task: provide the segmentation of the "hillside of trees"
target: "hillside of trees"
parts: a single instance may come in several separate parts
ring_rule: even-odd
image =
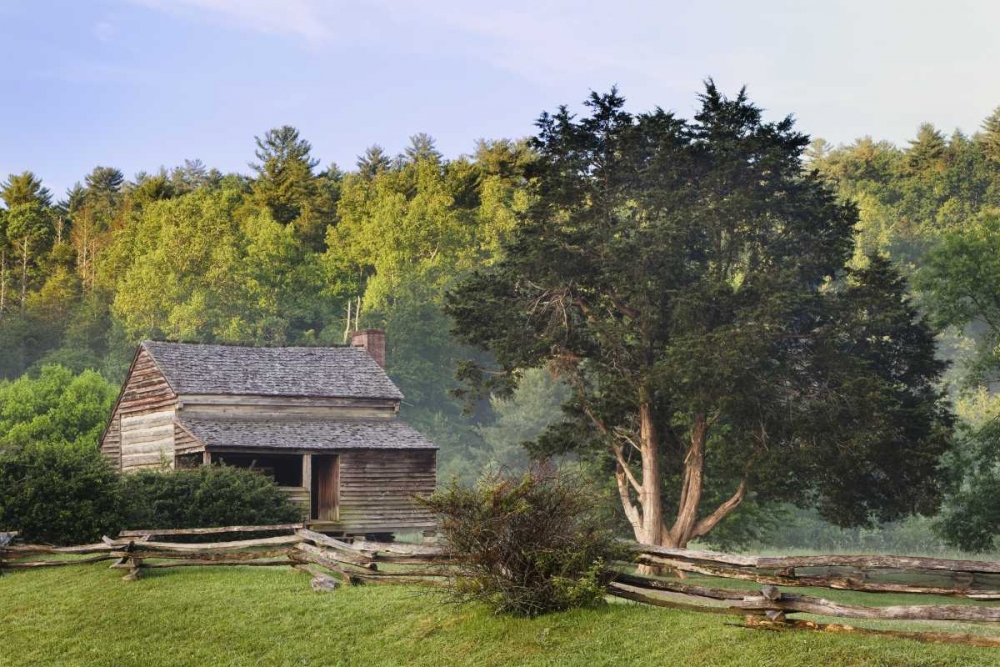
[[[102,378],[114,390],[123,378],[137,343],[144,339],[271,345],[340,345],[354,326],[387,329],[389,372],[406,396],[402,416],[441,446],[440,476],[473,480],[487,464],[521,467],[527,459],[521,442],[534,440],[549,422],[558,421],[569,390],[546,370],[525,371],[516,393],[473,401],[463,397],[455,369],[464,361],[491,362],[484,350],[457,344],[451,333],[453,323],[443,311],[447,294],[472,272],[503,261],[503,249],[541,195],[536,175],[537,147],[527,140],[480,141],[467,156],[444,157],[427,134],[415,134],[403,154],[392,156],[373,144],[349,171],[321,161],[298,131],[285,125],[248,141],[248,172],[223,174],[198,160],[129,177],[114,167],[98,166],[61,197],[46,189],[42,175],[28,170],[8,176],[0,186],[0,436],[32,418],[28,388],[61,385],[92,386]],[[906,147],[866,137],[843,147],[814,139],[802,164],[835,189],[841,203],[854,202],[859,217],[850,267],[864,271],[876,255],[890,260],[907,279],[913,303],[939,328],[938,356],[951,362],[946,385],[960,418],[958,447],[946,457],[942,470],[954,492],[945,505],[952,541],[973,548],[991,548],[1000,503],[983,499],[1000,496],[1000,430],[994,422],[1000,407],[992,392],[1000,355],[1000,108],[974,134],[946,133],[923,124]],[[772,526],[765,508],[749,503],[726,522]],[[44,382],[17,382],[22,376],[50,378]],[[735,530],[733,540],[747,540],[750,533]]]

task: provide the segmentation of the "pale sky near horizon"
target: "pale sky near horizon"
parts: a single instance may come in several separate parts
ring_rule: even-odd
[[[352,169],[357,155],[374,142],[396,154],[414,132],[428,132],[447,157],[472,151],[476,139],[531,135],[537,114],[565,102],[575,107],[592,90],[604,91],[616,83],[634,111],[660,106],[690,118],[703,80],[711,76],[731,95],[745,83],[753,100],[775,118],[793,113],[801,131],[841,144],[865,135],[904,144],[926,120],[948,133],[957,128],[971,134],[1000,102],[1000,2],[902,0],[647,2],[406,0],[0,0],[0,177],[30,168],[59,196],[97,164],[120,167],[128,176],[197,158],[224,171],[248,172],[256,135],[282,123],[297,126],[322,161]]]

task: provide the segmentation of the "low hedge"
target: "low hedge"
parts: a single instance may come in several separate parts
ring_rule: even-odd
[[[288,497],[271,479],[260,473],[249,470],[219,465],[212,465],[186,470],[163,471],[147,471],[123,475],[121,482],[125,508],[124,524],[126,528],[191,528],[232,525],[260,525],[295,522],[302,519],[303,510],[289,501]]]
[[[128,528],[190,528],[244,524],[257,525],[294,522],[303,519],[303,510],[292,503],[273,481],[259,472],[217,465],[187,470],[148,471],[123,475],[118,473],[95,448],[64,444],[29,444],[0,448],[0,531],[18,531],[24,541],[60,545],[90,543]]]
[[[15,530],[25,541],[61,545],[93,542],[105,534],[116,534],[122,525],[123,513],[122,491],[119,476],[95,448],[63,444],[30,444],[0,449],[0,530]]]

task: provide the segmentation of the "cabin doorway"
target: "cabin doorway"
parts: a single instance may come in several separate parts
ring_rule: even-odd
[[[311,519],[319,521],[337,521],[339,517],[339,455],[320,455],[312,454],[311,505]]]

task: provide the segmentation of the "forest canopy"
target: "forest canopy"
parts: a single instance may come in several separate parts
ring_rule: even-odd
[[[415,134],[402,154],[391,155],[374,143],[349,170],[323,162],[294,127],[277,127],[247,141],[250,173],[223,173],[198,160],[128,176],[112,166],[97,166],[61,196],[51,193],[41,175],[28,171],[8,175],[0,184],[0,387],[4,397],[44,391],[46,383],[92,387],[93,398],[80,404],[83,411],[109,400],[97,374],[112,388],[122,380],[136,343],[145,338],[266,345],[324,345],[344,342],[349,308],[356,324],[387,329],[389,372],[405,393],[404,417],[441,445],[441,478],[473,479],[489,464],[524,466],[527,440],[538,454],[546,447],[537,437],[549,422],[570,423],[581,406],[557,409],[572,393],[558,369],[511,368],[514,377],[524,377],[517,391],[465,402],[454,370],[463,361],[486,367],[496,360],[478,346],[457,344],[445,298],[475,272],[501,267],[541,206],[555,210],[581,195],[568,177],[554,181],[552,166],[540,163],[552,148],[572,152],[582,137],[566,129],[580,123],[569,113],[544,117],[536,139],[480,141],[467,156],[445,157],[427,134]],[[781,162],[782,173],[827,184],[831,217],[840,206],[857,212],[830,237],[839,258],[829,273],[831,288],[858,289],[876,279],[883,298],[899,298],[897,316],[937,326],[935,357],[952,363],[933,391],[947,391],[959,419],[959,448],[942,460],[933,495],[946,491],[945,514],[963,517],[965,544],[984,549],[992,544],[991,523],[968,519],[969,512],[1000,512],[1000,505],[984,499],[1000,479],[994,461],[997,406],[991,391],[998,362],[995,292],[1000,202],[1000,109],[972,135],[922,125],[906,147],[867,137],[839,147],[796,134],[796,150]],[[751,487],[740,507],[716,529],[744,540],[766,523],[766,499]],[[650,184],[612,202],[617,216],[666,196],[649,173],[635,172],[640,183]],[[680,141],[678,119],[664,111],[644,116],[646,126]],[[707,494],[722,503],[739,485],[738,468],[710,483]],[[45,420],[26,419],[19,431],[46,440]],[[89,416],[62,440],[94,439]],[[732,297],[750,274],[736,270],[726,276]],[[786,131],[779,120],[757,138],[766,142]],[[667,173],[677,165],[666,158],[647,167]],[[694,198],[685,204],[697,208],[697,191],[670,194]],[[723,297],[713,291],[699,296],[707,304]],[[677,352],[665,365],[695,358]],[[568,159],[565,174],[581,166]],[[650,147],[628,146],[634,156]]]

